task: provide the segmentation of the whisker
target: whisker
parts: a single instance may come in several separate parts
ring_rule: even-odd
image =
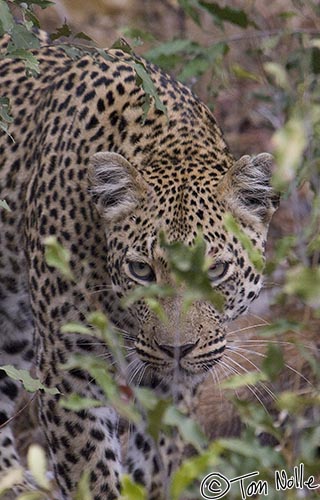
[[[278,399],[275,394],[266,384],[261,381],[257,382],[262,388],[272,399],[272,400],[276,400]],[[242,358],[253,366],[256,371],[261,372],[261,371],[257,365],[241,353],[236,353],[238,356]],[[243,366],[231,357],[227,357],[228,360],[232,362],[237,366],[241,368],[247,372],[245,373],[250,373],[249,370],[245,370]]]
[[[251,316],[253,318],[257,319],[257,320],[262,322],[266,325],[270,326],[270,322],[266,319],[256,314],[250,312],[246,315],[249,316]]]
[[[227,331],[227,335],[230,335],[238,333],[249,330],[257,328],[265,327],[266,325],[266,323],[259,323],[261,324],[252,325],[244,327],[228,332]]]
[[[218,370],[216,369],[216,365],[215,365],[212,367],[210,367],[206,365],[206,367],[209,372],[211,377],[212,377],[215,387],[218,387],[220,398],[221,400],[222,398],[222,392],[221,385],[218,374]]]
[[[262,395],[258,388],[251,386],[253,385],[246,384],[246,386],[250,392],[251,392],[261,405],[264,409],[267,414],[269,414],[269,413],[265,405],[261,399],[258,394]],[[237,369],[237,368],[227,365],[224,359],[219,362],[222,363],[230,370],[230,372],[236,375],[241,375],[244,373],[249,373],[249,371],[245,369],[238,364],[243,371],[242,372]],[[231,357],[230,359],[229,357],[228,361],[232,361]]]

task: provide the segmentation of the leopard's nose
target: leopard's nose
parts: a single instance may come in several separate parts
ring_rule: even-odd
[[[179,360],[186,356],[189,353],[196,347],[199,341],[198,339],[195,343],[189,343],[182,345],[175,345],[159,344],[157,341],[156,343],[159,349],[166,353],[169,357]]]

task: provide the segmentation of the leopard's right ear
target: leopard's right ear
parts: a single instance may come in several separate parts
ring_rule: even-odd
[[[273,214],[279,203],[279,195],[274,190],[271,183],[273,160],[272,156],[266,153],[262,153],[251,157],[247,155],[240,158],[227,172],[222,179],[219,186],[219,194],[225,199],[229,209],[234,215],[247,223],[260,223],[268,225]]]
[[[109,221],[115,221],[124,217],[132,212],[146,195],[148,188],[146,183],[139,172],[120,154],[111,152],[100,152],[93,155],[90,162],[90,181],[91,185],[90,192],[93,200],[102,216]]]

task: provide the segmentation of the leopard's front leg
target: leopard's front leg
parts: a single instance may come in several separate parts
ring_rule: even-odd
[[[87,474],[93,500],[116,500],[119,496],[120,488],[121,458],[119,442],[117,434],[117,416],[114,410],[108,407],[94,408],[88,410],[75,412],[62,407],[59,401],[60,396],[53,396],[43,393],[41,397],[41,418],[49,446],[52,463],[56,480],[64,500],[70,500],[74,498],[80,480],[83,474]],[[70,383],[65,378],[62,385]]]
[[[132,426],[129,433],[125,453],[124,464],[126,472],[130,474],[135,482],[142,484],[146,488],[148,496],[148,500],[170,500],[170,480],[172,474],[180,464],[182,458],[185,445],[177,430],[173,430],[170,436],[161,432],[156,443],[147,432],[146,426],[142,424],[137,427]]]

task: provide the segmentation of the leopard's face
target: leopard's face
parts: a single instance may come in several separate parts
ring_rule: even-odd
[[[270,158],[263,154],[253,159],[244,156],[219,182],[211,182],[209,176],[204,173],[191,189],[183,177],[177,182],[159,190],[155,181],[140,177],[136,179],[137,199],[133,203],[134,182],[130,186],[127,199],[123,185],[112,198],[112,208],[116,203],[116,195],[124,211],[106,219],[106,231],[108,246],[107,258],[113,291],[118,300],[123,300],[136,286],[161,285],[170,285],[174,292],[158,299],[163,314],[154,313],[148,300],[137,300],[128,307],[124,315],[130,324],[130,331],[126,330],[130,366],[134,377],[141,383],[141,378],[151,375],[164,379],[191,383],[198,382],[222,357],[226,344],[226,327],[228,322],[246,310],[251,301],[258,296],[262,283],[261,269],[256,268],[237,237],[224,226],[226,213],[233,213],[241,230],[250,240],[257,252],[263,257],[269,219],[274,208],[268,187],[262,202],[258,201],[251,185],[238,192],[236,185],[246,169],[249,176],[253,176],[260,159],[264,170]],[[167,252],[161,243],[160,233],[164,233],[168,242],[179,241],[188,246],[192,246],[200,230],[206,243],[206,254],[209,262],[208,275],[212,288],[219,292],[224,302],[221,308],[205,300],[194,300],[185,312],[184,305],[186,286],[177,283],[171,271]],[[120,155],[108,154],[114,164],[131,169]],[[97,161],[105,161],[102,153],[97,155]],[[130,201],[135,206],[128,208]]]

